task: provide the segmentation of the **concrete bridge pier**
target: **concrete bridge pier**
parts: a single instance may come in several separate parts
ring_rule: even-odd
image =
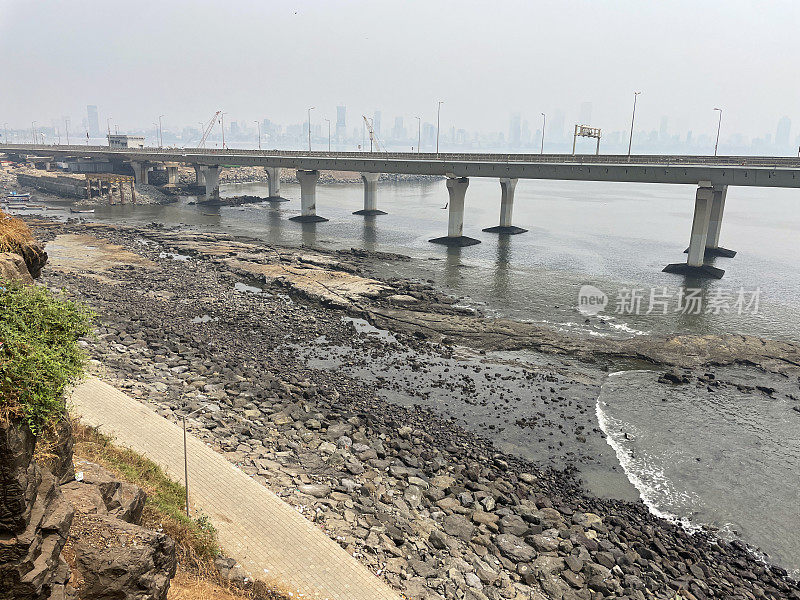
[[[361,177],[364,184],[364,209],[353,212],[353,214],[358,215],[370,216],[383,215],[388,213],[377,209],[377,186],[379,177],[379,173],[361,173]]]
[[[667,265],[662,272],[679,274],[688,276],[720,279],[724,274],[724,270],[705,264],[705,255],[714,198],[714,189],[709,181],[701,181],[698,185],[690,242],[686,263],[675,263]]]
[[[448,235],[443,237],[436,238],[429,240],[430,242],[453,247],[461,247],[479,244],[480,240],[468,237],[463,235],[463,226],[464,204],[466,191],[469,184],[469,179],[465,177],[449,177],[446,184],[449,196],[449,204]]]
[[[204,172],[204,178],[206,193],[206,201],[219,201],[219,178],[222,167],[214,165],[216,166],[207,166]]]
[[[200,165],[193,165],[195,173],[195,186],[200,187],[205,186],[205,167]]]
[[[167,176],[167,187],[173,187],[177,186],[179,178],[178,163],[165,163],[165,165]]]
[[[515,188],[519,179],[513,178],[500,178],[501,194],[500,225],[498,226],[483,229],[484,232],[507,234],[519,234],[529,231],[512,225],[512,218]]]
[[[726,185],[715,185],[713,193],[714,194],[710,212],[709,227],[705,251],[705,258],[722,257],[732,258],[736,256],[736,251],[725,248],[719,246],[719,239],[724,210],[728,186]],[[688,253],[688,248],[683,252]]]
[[[301,214],[290,218],[290,220],[303,223],[328,221],[329,220],[316,214],[316,201],[315,197],[316,191],[316,184],[320,176],[319,170],[297,170],[297,177],[301,187]]]
[[[266,173],[268,177],[268,184],[269,194],[268,199],[271,201],[288,201],[288,199],[280,197],[280,183],[281,167],[264,167]]]
[[[136,184],[142,184],[146,185],[149,183],[148,172],[152,169],[152,165],[146,162],[132,161],[130,164],[133,169],[134,173],[134,179]]]

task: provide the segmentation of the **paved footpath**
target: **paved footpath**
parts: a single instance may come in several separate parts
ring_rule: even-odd
[[[221,548],[255,578],[279,583],[296,597],[337,600],[399,600],[400,596],[292,507],[227,461],[224,457],[189,434],[188,443],[190,500],[193,506],[200,507],[216,528]],[[95,378],[89,378],[77,387],[71,397],[71,405],[84,422],[113,437],[116,442],[146,456],[162,467],[173,480],[183,482],[184,473],[182,428],[153,412],[151,408]]]

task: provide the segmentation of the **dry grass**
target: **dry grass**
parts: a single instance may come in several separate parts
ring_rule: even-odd
[[[162,531],[175,540],[179,566],[177,575],[172,583],[168,598],[172,600],[289,600],[291,595],[278,591],[278,587],[259,582],[252,582],[245,588],[236,587],[221,577],[213,560],[219,553],[214,530],[206,518],[190,519],[184,512],[184,487],[168,478],[161,468],[151,461],[131,450],[114,445],[110,438],[74,419],[72,423],[75,442],[74,452],[75,456],[100,465],[116,476],[142,488],[148,495],[142,519],[142,526]]]
[[[0,211],[0,252],[17,252],[20,248],[33,242],[34,240],[33,233],[26,223],[19,219]]]

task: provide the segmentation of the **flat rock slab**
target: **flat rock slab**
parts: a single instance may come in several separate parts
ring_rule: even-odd
[[[189,434],[188,441],[190,500],[208,516],[217,530],[220,544],[251,576],[293,593],[295,597],[336,600],[400,600],[400,596],[292,507],[228,462],[223,457]],[[147,406],[95,378],[89,378],[74,390],[70,400],[84,422],[115,438],[116,442],[144,455],[158,464],[176,481],[183,481],[183,440],[181,428],[160,416]]]
[[[45,249],[49,256],[48,267],[67,273],[87,275],[104,283],[118,283],[115,279],[107,274],[112,268],[121,265],[127,265],[148,270],[157,268],[155,264],[149,260],[120,246],[90,235],[62,234],[47,244]]]

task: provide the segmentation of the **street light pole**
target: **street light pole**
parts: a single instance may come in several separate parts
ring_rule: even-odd
[[[159,148],[163,148],[163,136],[162,121],[162,117],[165,115],[159,115]]]
[[[436,149],[436,154],[438,159],[439,153],[439,147],[440,125],[440,116],[441,106],[443,103],[443,101],[438,101],[437,118],[437,126]]]
[[[225,145],[225,139],[224,135],[225,131],[224,122],[224,112],[221,112],[221,121],[222,141],[222,149],[224,150],[226,146]]]
[[[37,142],[36,127],[36,122],[32,120],[32,136],[34,146]]]
[[[310,122],[311,114],[311,110],[315,109],[315,107],[310,107],[307,109],[308,117],[308,123],[307,121],[308,129],[308,149],[310,153],[312,149],[311,142],[311,120]]]
[[[543,154],[544,141],[545,137],[546,123],[546,114],[542,112],[541,115],[543,117],[543,121],[542,134],[541,141],[540,154]]]
[[[642,92],[634,92],[634,99],[632,117],[630,134],[629,141],[629,146],[627,155],[628,157],[628,161],[630,162],[631,151],[632,145],[632,139],[634,128],[635,114],[637,97]]]
[[[69,126],[70,122],[69,118],[65,118],[65,125],[66,141],[67,145],[70,145],[69,132]]]
[[[109,116],[107,119],[107,134],[110,139],[111,132],[110,134],[110,123],[111,119]]]
[[[261,131],[260,122],[258,121],[253,121],[257,124],[258,130],[258,149],[260,150],[262,149],[261,144]]]
[[[327,122],[328,128],[328,152],[331,152],[331,130],[330,119],[327,118],[323,119]]]
[[[419,154],[421,151],[421,118],[418,116],[414,117],[418,120],[418,140],[417,153]]]
[[[721,108],[716,108],[715,106],[714,110],[719,112],[718,128],[716,136],[716,139],[714,152],[714,156],[717,156],[718,146],[721,126],[722,110]]]

